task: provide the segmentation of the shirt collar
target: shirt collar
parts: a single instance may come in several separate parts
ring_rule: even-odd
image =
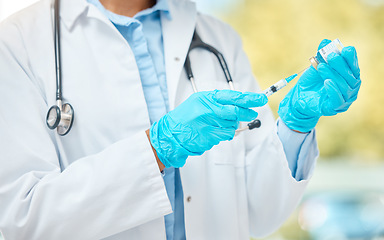
[[[104,7],[100,2],[99,0],[87,0],[87,2],[92,4],[98,8],[109,20],[116,24],[121,25],[129,25],[133,20],[143,16],[146,16],[152,14],[157,11],[162,12],[169,18],[171,17],[170,14],[169,9],[168,0],[157,0],[156,4],[152,7],[147,9],[145,9],[139,12],[132,18],[116,14],[104,8]]]
[[[153,8],[155,8],[157,10],[162,11],[170,15],[169,7],[168,2],[168,0],[157,0],[157,2]]]

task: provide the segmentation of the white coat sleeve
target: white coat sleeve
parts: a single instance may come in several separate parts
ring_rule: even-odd
[[[250,131],[244,133],[246,141],[246,179],[248,195],[248,201],[250,232],[252,236],[259,237],[265,236],[276,230],[289,216],[297,206],[304,192],[310,176],[302,181],[296,181],[291,174],[281,141],[277,134],[277,126],[273,114],[268,106],[255,109],[259,114],[259,118],[262,124],[261,128]],[[240,86],[242,91],[262,92],[253,76],[250,64],[248,59],[242,48],[242,43],[239,37],[237,37],[237,48],[234,66],[235,77],[234,78],[241,82]],[[314,134],[312,134],[310,139],[306,141],[308,151],[306,152],[305,156],[300,156],[302,161],[306,161],[314,163],[318,155],[317,142]]]
[[[6,239],[100,239],[134,227],[170,213],[171,209],[162,178],[145,132],[141,131],[126,139],[116,142],[97,154],[78,159],[61,173],[58,158],[60,157],[55,142],[54,135],[45,124],[45,115],[48,108],[44,95],[34,81],[33,72],[28,61],[22,38],[7,37],[7,33],[13,36],[20,34],[16,26],[9,24],[0,28],[0,171],[0,230]]]

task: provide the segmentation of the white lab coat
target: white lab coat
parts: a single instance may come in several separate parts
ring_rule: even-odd
[[[61,18],[62,26],[62,61],[64,102],[70,102],[75,110],[75,119],[71,132],[62,138],[46,127],[45,120],[47,111],[55,102],[55,79],[53,29],[50,0],[43,0],[4,21],[0,27],[0,226],[6,240],[17,239],[146,239],[150,240],[165,239],[164,215],[171,213],[171,208],[163,181],[145,132],[150,126],[148,113],[137,66],[132,51],[126,41],[103,14],[84,0],[62,0]],[[249,239],[250,235],[263,236],[277,229],[291,213],[300,200],[308,180],[297,182],[291,176],[281,142],[276,133],[273,115],[268,107],[257,109],[262,123],[262,128],[240,135],[230,142],[223,142],[199,157],[190,157],[181,172],[184,193],[186,235],[188,239]],[[195,26],[203,40],[219,49],[226,58],[237,89],[241,91],[261,91],[253,78],[249,63],[242,49],[240,38],[229,26],[210,17],[196,13],[194,3],[183,0],[169,0],[172,19],[161,16],[163,32],[167,80],[171,110],[192,94],[192,88],[185,75],[183,64]],[[191,54],[198,90],[228,89],[227,84],[217,60],[207,51],[196,49]],[[309,161],[316,157],[317,149],[315,139],[307,156]]]

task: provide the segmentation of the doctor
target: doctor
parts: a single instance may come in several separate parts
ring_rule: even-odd
[[[296,207],[311,176],[318,153],[314,128],[319,118],[345,111],[356,98],[361,83],[356,53],[353,47],[345,47],[341,55],[329,55],[328,62],[307,70],[281,103],[279,110],[279,120],[275,122],[264,95],[244,92],[260,92],[237,34],[227,25],[210,17],[196,12],[194,3],[184,0],[62,0],[60,13],[63,92],[63,101],[71,104],[75,111],[75,119],[71,131],[64,137],[47,128],[45,121],[47,111],[55,102],[55,70],[53,18],[53,0],[43,0],[0,23],[0,164],[0,229],[6,239],[222,239],[247,239],[251,236],[263,237],[276,230]],[[229,90],[217,59],[207,51],[196,49],[190,55],[199,92],[195,94],[182,67],[195,29],[203,40],[221,51],[227,61],[237,92]],[[258,116],[262,123],[261,128],[234,136],[238,121],[249,121]]]

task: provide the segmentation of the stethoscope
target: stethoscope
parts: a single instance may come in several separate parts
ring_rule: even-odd
[[[74,119],[74,110],[70,103],[62,103],[62,87],[61,62],[60,29],[59,17],[60,5],[60,0],[56,0],[54,4],[54,41],[56,76],[56,105],[52,106],[48,111],[46,119],[46,123],[49,129],[56,129],[58,134],[62,136],[66,135],[71,129]],[[189,54],[194,48],[202,48],[214,54],[218,60],[230,89],[235,90],[230,72],[224,57],[217,49],[210,45],[203,42],[195,30],[190,47],[188,51],[184,66],[187,76],[191,83],[194,92],[198,92],[193,74]],[[247,129],[253,129],[261,126],[261,121],[257,119],[247,124]]]
[[[70,103],[62,103],[63,97],[62,89],[61,72],[61,60],[60,49],[61,51],[60,42],[60,22],[59,18],[60,8],[60,1],[56,0],[54,7],[54,15],[55,47],[55,56],[56,78],[56,105],[53,106],[48,110],[46,122],[49,129],[56,129],[58,134],[62,136],[66,135],[70,131],[72,127],[74,117],[74,113],[73,108]]]
[[[59,21],[60,1],[56,0],[54,4],[54,33],[55,31],[54,40],[55,57],[56,77],[56,105],[52,106],[48,111],[46,119],[46,123],[49,129],[57,129],[57,133],[61,136],[66,135],[71,129],[73,123],[74,117],[74,111],[72,106],[68,103],[62,103],[62,91],[61,68],[61,58],[60,51],[61,53],[60,38],[60,25]]]

